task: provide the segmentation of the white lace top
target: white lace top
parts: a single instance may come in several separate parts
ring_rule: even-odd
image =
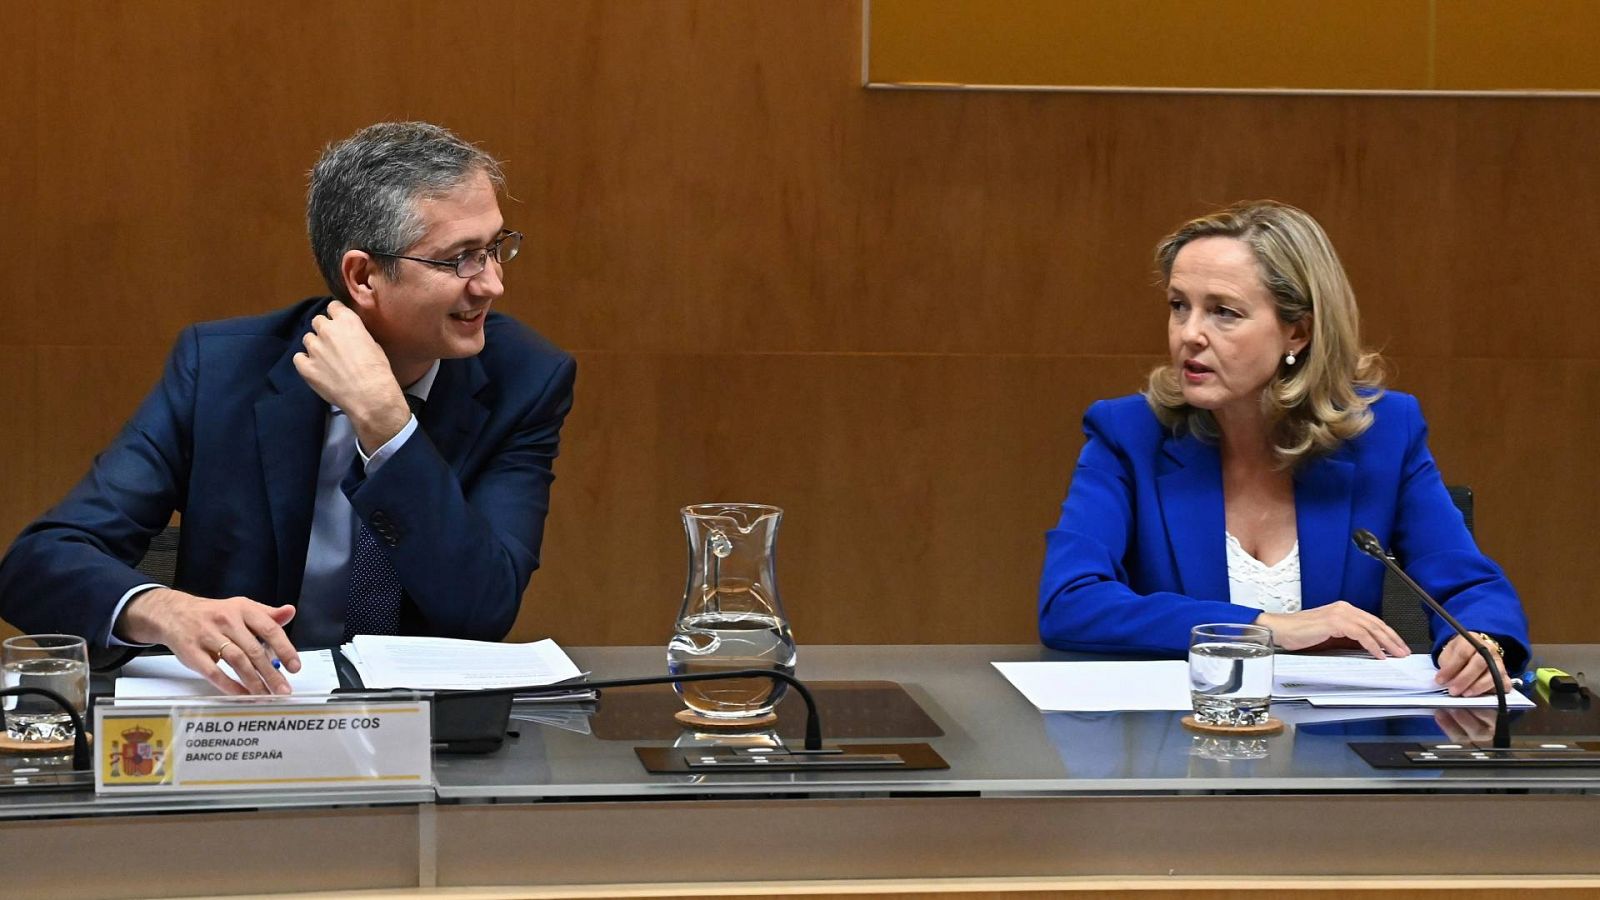
[[[1301,576],[1298,540],[1284,558],[1270,567],[1248,553],[1234,535],[1226,533],[1227,563],[1231,603],[1257,608],[1270,613],[1291,613],[1301,611]]]

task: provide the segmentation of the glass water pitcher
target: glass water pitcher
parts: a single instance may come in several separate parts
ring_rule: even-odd
[[[681,510],[689,550],[688,575],[681,608],[667,649],[669,672],[674,675],[745,669],[771,669],[793,674],[795,663],[795,646],[776,585],[774,559],[777,532],[783,512],[770,504],[715,503],[688,506]],[[764,677],[690,682],[674,686],[690,711],[712,719],[736,720],[760,717],[770,713],[786,691],[785,683]]]

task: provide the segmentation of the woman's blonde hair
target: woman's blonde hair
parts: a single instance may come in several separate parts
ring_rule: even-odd
[[[1384,366],[1380,354],[1362,349],[1359,334],[1359,315],[1354,295],[1336,252],[1319,224],[1303,210],[1273,201],[1245,202],[1188,222],[1158,243],[1155,255],[1163,285],[1169,282],[1174,262],[1182,247],[1201,237],[1232,237],[1248,245],[1260,267],[1263,284],[1274,298],[1279,320],[1290,325],[1310,318],[1309,342],[1297,355],[1296,365],[1283,364],[1263,391],[1261,401],[1275,455],[1283,468],[1291,468],[1316,456],[1334,452],[1342,442],[1358,436],[1372,424],[1370,405],[1383,390]],[[1152,371],[1144,394],[1153,411],[1168,428],[1216,441],[1221,436],[1212,413],[1185,403],[1177,370],[1169,363]]]

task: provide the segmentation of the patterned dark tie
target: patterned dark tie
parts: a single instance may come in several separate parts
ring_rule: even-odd
[[[362,520],[350,563],[350,586],[342,641],[347,642],[356,634],[394,635],[398,633],[403,595],[403,588],[379,535],[390,530],[387,519],[380,512],[374,514],[372,522]],[[407,393],[406,400],[420,422],[423,400]]]

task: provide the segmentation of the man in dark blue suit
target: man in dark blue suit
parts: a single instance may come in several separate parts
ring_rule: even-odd
[[[289,691],[272,659],[297,672],[296,647],[332,646],[356,633],[405,633],[496,640],[508,632],[538,558],[560,428],[572,402],[575,362],[553,344],[489,307],[503,293],[502,266],[516,255],[522,235],[506,230],[496,197],[503,180],[496,160],[442,128],[422,123],[387,123],[369,127],[327,150],[312,172],[307,218],[313,250],[331,293],[267,315],[190,326],[180,335],[159,384],[67,498],[23,531],[0,565],[0,615],[26,631],[82,634],[95,646],[161,644],[226,693]],[[133,567],[175,510],[183,516],[176,585],[157,586]],[[240,678],[230,679],[217,661],[226,660]]]

